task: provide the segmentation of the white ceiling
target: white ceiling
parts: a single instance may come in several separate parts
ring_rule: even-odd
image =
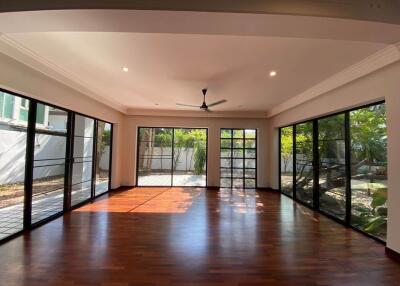
[[[48,32],[38,29],[25,32],[21,26],[17,32],[8,21],[9,26],[3,26],[6,37],[25,49],[31,54],[78,82],[97,96],[100,101],[113,102],[128,109],[182,110],[175,103],[201,104],[202,99],[201,88],[209,87],[208,102],[226,99],[227,103],[216,107],[214,111],[256,111],[265,112],[305,91],[311,87],[387,46],[391,42],[396,42],[398,27],[393,25],[387,26],[392,29],[383,39],[382,33],[377,33],[375,43],[371,34],[357,35],[358,41],[349,40],[348,32],[341,28],[345,39],[341,39],[337,30],[327,30],[326,39],[319,35],[314,38],[311,30],[316,28],[310,25],[309,34],[306,38],[307,31],[299,31],[303,37],[297,37],[295,32],[289,38],[287,29],[284,37],[279,37],[275,28],[274,35],[249,35],[242,31],[239,35],[215,33],[202,33],[197,30],[192,34],[187,33],[155,32],[148,33],[129,31],[120,32],[118,28],[111,31],[76,31],[78,24],[74,23],[75,31],[54,31]],[[274,79],[268,76],[270,70],[276,70],[278,74]],[[117,23],[119,18],[112,19],[108,18],[107,23]],[[128,73],[121,71],[123,66],[130,68]],[[32,26],[41,21],[36,19]],[[69,19],[62,19],[64,25]],[[334,35],[333,39],[329,39],[330,34]]]

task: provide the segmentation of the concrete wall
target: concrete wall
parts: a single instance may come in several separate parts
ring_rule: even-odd
[[[268,136],[271,138],[267,153],[268,162],[267,167],[268,173],[267,180],[270,186],[278,189],[279,160],[279,142],[278,127],[339,111],[381,100],[386,100],[388,137],[388,183],[389,187],[388,202],[389,211],[388,214],[388,227],[387,246],[400,253],[400,232],[398,228],[400,224],[400,177],[398,173],[400,169],[400,114],[399,110],[400,104],[400,62],[395,63],[334,90],[296,107],[281,113],[271,118],[268,123]]]
[[[122,113],[99,102],[31,68],[1,53],[0,54],[0,87],[23,95],[59,106],[109,122],[114,123],[113,139],[112,182],[112,188],[120,187],[121,176],[119,170],[119,160],[123,160],[123,156],[120,151],[122,146],[121,134],[123,129],[121,127],[124,117]]]
[[[21,128],[14,128],[4,123],[0,123],[0,138],[7,138],[7,140],[0,140],[0,185],[4,184],[23,183],[25,176],[25,160],[26,138],[26,130],[21,130]],[[46,177],[50,177],[64,174],[65,168],[63,165],[58,166],[38,167],[39,165],[60,164],[64,164],[64,160],[49,161],[45,159],[63,158],[65,154],[66,138],[64,137],[41,134],[37,134],[35,138],[35,160],[41,160],[35,163],[34,174],[34,179],[38,179]],[[91,156],[93,141],[87,139],[81,147],[78,143],[75,147],[76,152]],[[110,149],[107,145],[100,157],[100,168],[103,170],[109,170],[109,159]],[[86,178],[91,175],[91,169],[86,168],[84,177]],[[73,171],[78,171],[75,167]]]
[[[220,154],[220,128],[253,128],[258,130],[258,187],[265,187],[268,185],[267,176],[267,152],[268,139],[266,119],[223,118],[198,117],[196,118],[192,117],[132,116],[127,116],[124,125],[123,149],[124,160],[121,160],[122,179],[121,184],[130,186],[135,185],[136,163],[136,157],[137,127],[191,127],[208,128],[208,186],[219,186],[220,164],[219,160]]]
[[[161,148],[159,147],[153,147],[153,151],[152,155],[158,158],[151,161],[151,170],[171,170],[172,159],[172,148],[168,147]],[[178,171],[194,171],[194,165],[195,161],[193,157],[195,149],[191,148],[186,149],[182,147],[179,155],[179,159],[174,167]],[[150,148],[147,148],[144,154],[146,156],[150,156]],[[162,161],[163,165],[161,167],[161,157],[162,153],[164,157]],[[175,156],[174,161],[177,157],[177,153],[175,149]]]

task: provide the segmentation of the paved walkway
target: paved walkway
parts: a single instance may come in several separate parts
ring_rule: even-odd
[[[206,186],[206,175],[173,175],[173,186]],[[171,175],[166,175],[156,174],[154,175],[139,176],[138,181],[138,186],[171,186]]]

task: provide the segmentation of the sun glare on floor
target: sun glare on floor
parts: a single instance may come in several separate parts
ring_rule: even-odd
[[[115,195],[105,200],[100,200],[76,210],[74,212],[101,212],[124,213],[186,213],[192,205],[196,197],[197,197],[204,191],[200,189],[168,188],[134,188],[132,190]]]

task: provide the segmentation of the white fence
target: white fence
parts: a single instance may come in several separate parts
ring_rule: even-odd
[[[7,125],[0,125],[0,185],[5,184],[20,183],[24,181],[25,171],[26,141],[27,135],[25,131],[16,129]],[[46,177],[61,175],[64,173],[65,142],[66,138],[61,136],[57,136],[37,134],[35,138],[35,158],[34,179],[38,179]],[[100,162],[100,168],[104,170],[109,170],[109,159],[110,149],[107,145],[102,155]],[[91,164],[87,164],[86,170],[78,172],[88,173],[89,178],[91,173]],[[56,166],[37,167],[41,165],[54,165]],[[48,160],[48,159],[62,158],[60,160]],[[87,143],[94,144],[91,140]],[[86,149],[92,150],[91,146]],[[75,174],[78,176],[82,176],[82,174]]]
[[[144,155],[143,163],[142,167],[147,166],[147,160],[151,161],[151,170],[170,170],[172,163],[172,148],[168,147],[161,148],[159,147],[152,147],[153,150],[147,149]],[[175,170],[181,171],[194,170],[195,159],[194,156],[194,148],[183,149],[185,148],[180,149],[180,154],[178,149],[174,147],[175,159],[179,156],[179,157]]]

